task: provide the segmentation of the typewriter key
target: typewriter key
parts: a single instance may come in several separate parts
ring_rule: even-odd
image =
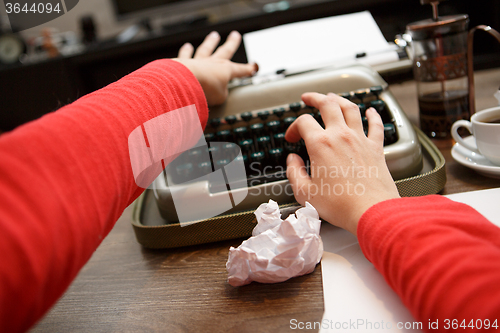
[[[210,124],[213,128],[217,128],[221,123],[221,122],[220,118],[213,118],[210,120]]]
[[[249,162],[248,164],[249,159],[248,161],[248,157],[245,153],[245,155],[238,156],[237,159],[242,159],[245,167],[247,170],[249,166],[248,167]]]
[[[263,163],[265,159],[265,154],[263,151],[260,151],[250,154],[250,165],[252,165],[252,169],[255,170],[262,170],[264,166]]]
[[[269,111],[263,111],[258,113],[258,117],[263,121],[264,121],[268,118],[270,114]]]
[[[366,95],[367,94],[366,90],[359,90],[355,92],[354,95],[358,98],[361,103],[363,103],[363,99]]]
[[[358,107],[360,111],[361,117],[365,117],[365,113],[367,108],[365,104],[363,103],[359,103],[361,104],[357,104]]]
[[[390,123],[392,120],[392,116],[387,112],[385,102],[382,100],[375,100],[377,101],[373,101],[370,103],[372,107],[374,107],[381,117],[384,123]]]
[[[286,155],[287,155],[291,153],[299,154],[300,146],[298,144],[294,143],[287,143],[289,144],[285,144],[285,150],[284,148]]]
[[[271,141],[269,136],[264,136],[257,138],[257,143],[259,148],[265,151],[267,151],[270,147],[270,145]]]
[[[215,160],[220,158],[220,147],[218,146],[210,146],[212,147],[208,148],[208,152],[210,153],[212,160]]]
[[[269,155],[271,162],[272,163],[277,166],[281,166],[285,164],[283,152],[283,150],[284,149],[280,148],[269,149]]]
[[[279,109],[274,109],[273,112],[273,114],[277,116],[279,118],[281,118],[283,115],[285,111],[285,109],[283,108],[277,108]]]
[[[375,100],[370,103],[372,107],[374,107],[380,115],[385,109],[385,103],[381,100]]]
[[[230,161],[234,159],[238,153],[238,148],[236,144],[232,143],[225,143],[224,145],[223,143],[221,157],[223,159],[229,159]]]
[[[296,112],[298,112],[301,108],[302,107],[300,102],[294,102],[296,103],[291,103],[289,106],[290,110]]]
[[[227,124],[231,125],[235,123],[237,119],[236,120],[236,116],[232,115],[230,115],[225,117],[225,120]]]
[[[274,141],[275,147],[282,147],[285,140],[285,133],[278,133],[274,135]]]
[[[260,136],[262,134],[264,127],[265,126],[261,123],[255,123],[250,126],[251,133],[257,136]]]
[[[296,119],[296,117],[288,117],[284,119],[284,126],[286,130]]]
[[[253,117],[252,113],[248,112],[245,112],[241,114],[242,121],[243,120],[247,122],[250,121]]]
[[[248,130],[247,127],[243,126],[244,127],[238,127],[233,130],[234,133],[238,139],[242,139],[248,134]]]
[[[383,87],[381,86],[374,86],[370,88],[370,92],[375,95],[378,100],[379,98],[379,96],[383,90]]]
[[[198,169],[198,172],[202,175],[200,176],[205,175],[210,173],[214,170],[212,170],[212,165],[210,161],[205,161],[203,162],[202,162],[197,165]]]
[[[251,139],[244,139],[246,140],[241,140],[239,143],[239,145],[241,148],[243,152],[247,152],[251,151],[253,144],[253,140]]]
[[[274,121],[270,121],[267,123],[267,127],[270,132],[275,132],[279,129],[281,124],[280,121],[276,120],[272,120]]]
[[[351,96],[352,97],[350,93],[349,92],[345,92],[338,95],[340,95],[340,96],[346,99],[351,100]]]
[[[215,134],[213,133],[206,133],[204,134],[205,138],[205,139],[207,142],[212,141],[215,139]]]
[[[222,168],[231,162],[230,161],[229,159],[223,159],[221,160],[216,161],[215,166],[215,170],[217,170]]]
[[[186,164],[182,164],[176,167],[176,171],[179,176],[183,179],[186,179],[192,174],[193,170],[193,164],[191,163],[184,163]]]
[[[194,163],[199,161],[201,159],[202,155],[202,149],[198,148],[199,149],[192,149],[187,152],[187,156],[189,161]]]
[[[231,134],[230,130],[221,130],[216,133],[217,139],[220,141],[228,141],[229,137],[230,139]]]
[[[390,123],[386,123],[385,125],[384,123],[384,145],[387,145],[393,143],[397,141],[396,130],[394,124]]]

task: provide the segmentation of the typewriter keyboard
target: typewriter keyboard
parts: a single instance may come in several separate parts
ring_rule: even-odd
[[[309,161],[306,148],[303,140],[296,143],[290,143],[285,140],[285,133],[290,124],[301,115],[308,113],[324,127],[320,111],[301,102],[296,102],[271,109],[242,113],[238,115],[230,115],[223,118],[216,118],[210,119],[205,132],[205,137],[208,147],[200,147],[189,150],[177,158],[168,168],[172,184],[181,184],[205,175],[223,167],[235,159],[240,151],[247,173],[247,186],[253,186],[286,178],[286,158],[289,153],[296,153],[303,158],[307,166]],[[380,115],[384,123],[384,145],[394,144],[398,138],[397,132],[393,117],[388,111],[385,102],[378,97],[383,90],[382,86],[374,86],[370,88],[339,94],[358,105],[366,135],[368,128],[365,112],[369,107],[375,108]],[[207,150],[210,155],[211,162],[202,158]]]
[[[163,173],[153,182],[153,189],[161,216],[169,223],[204,220],[222,213],[234,213],[255,209],[262,203],[272,199],[281,204],[293,202],[294,198],[286,176],[286,156],[292,152],[300,155],[308,167],[309,161],[304,142],[290,143],[285,140],[285,132],[292,122],[303,114],[309,113],[319,124],[323,125],[320,111],[299,101],[301,94],[307,91],[316,91],[322,93],[334,92],[358,105],[366,133],[368,128],[365,112],[370,107],[374,107],[381,116],[384,124],[384,154],[390,172],[395,180],[417,175],[422,167],[422,153],[416,133],[400,106],[387,88],[387,83],[375,72],[366,66],[353,66],[337,69],[311,72],[294,76],[278,81],[233,88],[224,104],[210,110],[210,118],[204,133],[204,142],[180,155],[166,167]],[[241,171],[231,174],[236,169]]]

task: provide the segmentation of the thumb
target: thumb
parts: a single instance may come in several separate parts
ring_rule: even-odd
[[[287,158],[287,169],[286,171],[287,177],[292,187],[295,198],[300,205],[304,205],[306,200],[308,199],[308,194],[311,183],[311,179],[308,174],[302,158],[295,154],[289,154]]]
[[[256,63],[242,64],[236,63],[232,63],[231,71],[231,75],[230,79],[234,79],[235,78],[251,76],[255,74],[258,70],[259,68],[257,64]]]

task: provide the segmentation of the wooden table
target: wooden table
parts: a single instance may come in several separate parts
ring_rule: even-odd
[[[270,285],[253,283],[239,288],[233,288],[226,282],[227,276],[225,267],[229,246],[238,246],[242,239],[171,250],[147,250],[137,243],[130,222],[132,210],[129,206],[66,293],[42,321],[31,332],[273,332],[290,331],[290,319],[313,322],[321,320],[324,308],[320,265],[309,275],[292,279],[282,283]],[[444,194],[500,187],[500,180],[487,178],[455,162],[450,155],[452,140],[434,141],[446,158],[447,183],[442,193]],[[492,95],[500,85],[500,68],[476,73],[477,110],[498,105]],[[410,81],[400,84],[393,84],[390,88],[413,122],[418,124],[418,108],[415,83]]]

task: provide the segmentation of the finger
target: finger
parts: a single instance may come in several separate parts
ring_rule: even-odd
[[[186,43],[179,49],[178,58],[191,58],[193,54],[194,50],[194,49],[193,45],[189,43]]]
[[[258,65],[255,63],[247,64],[243,64],[233,63],[232,62],[230,79],[234,79],[235,78],[251,76],[255,74],[258,70]]]
[[[381,118],[377,111],[372,107],[371,107],[366,111],[366,115],[368,123],[368,138],[378,143],[383,144],[384,138],[384,126]]]
[[[202,43],[197,49],[195,53],[194,58],[205,58],[210,56],[213,52],[219,43],[220,41],[220,36],[217,31],[213,31],[209,34],[208,34]]]
[[[308,197],[308,189],[310,188],[311,180],[309,176],[305,167],[304,162],[301,157],[295,154],[289,154],[287,158],[287,169],[286,171],[287,177],[292,187],[293,192],[296,200],[302,205],[304,205],[306,200]]]
[[[325,125],[325,128],[345,124],[344,118],[340,106],[333,97],[317,93],[306,93],[302,95],[302,99],[305,104],[312,106],[320,110],[322,119]]]
[[[298,118],[290,125],[285,134],[285,139],[289,142],[297,142],[302,138],[307,144],[318,131],[324,131],[320,124],[309,114],[304,114]]]
[[[332,100],[338,103],[341,109],[347,126],[362,133],[363,129],[361,117],[359,108],[356,104],[352,102],[347,99],[333,93],[329,93],[327,96],[332,98]]]
[[[223,45],[222,45],[214,52],[212,56],[215,57],[225,59],[231,59],[238,48],[241,42],[241,35],[236,31],[232,31]]]

